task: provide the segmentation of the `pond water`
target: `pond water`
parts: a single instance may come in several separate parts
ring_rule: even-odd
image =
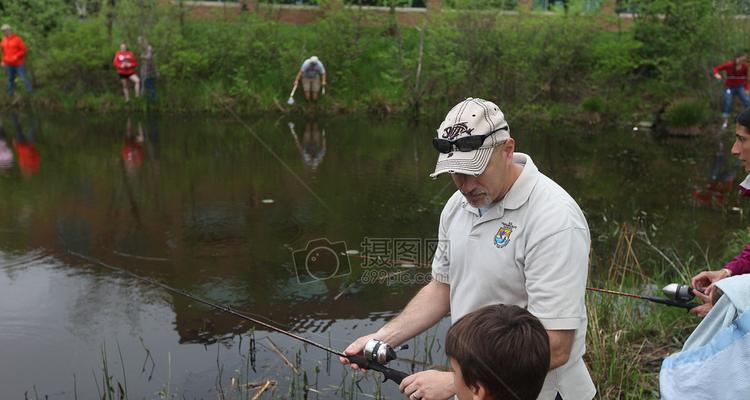
[[[437,155],[429,142],[437,123],[410,124],[402,120],[304,115],[263,118],[32,114],[4,115],[0,147],[0,389],[4,398],[101,398],[109,381],[115,392],[126,389],[129,398],[220,398],[240,398],[242,384],[276,380],[276,397],[303,398],[303,382],[316,390],[307,397],[346,398],[396,397],[398,387],[372,373],[361,380],[319,350],[196,303],[122,273],[103,268],[76,255],[81,254],[236,309],[340,350],[360,335],[369,333],[396,314],[426,281],[441,207],[455,190],[449,178],[429,179]],[[660,138],[627,129],[546,125],[536,121],[510,121],[518,151],[530,154],[540,170],[561,184],[582,205],[591,225],[593,240],[592,272],[594,283],[604,275],[614,248],[613,231],[624,221],[647,233],[656,246],[675,249],[677,254],[717,260],[731,232],[743,226],[742,205],[732,187],[745,176],[729,154],[733,133],[708,132],[699,138]],[[448,321],[417,339],[393,367],[404,370],[446,364],[441,343]],[[336,269],[315,261],[333,258],[339,263]],[[277,351],[300,371],[297,375]]]

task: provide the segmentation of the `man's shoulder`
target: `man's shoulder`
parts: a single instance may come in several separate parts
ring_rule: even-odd
[[[456,190],[446,202],[443,209],[446,210],[454,210],[460,206],[462,205],[464,198],[463,194],[459,191],[461,190]]]
[[[587,227],[587,223],[584,215],[580,207],[573,197],[561,186],[556,182],[542,173],[539,173],[539,178],[529,198],[527,205],[531,211],[529,217],[537,220],[545,226],[552,228],[557,225],[558,228],[567,227]]]
[[[464,197],[459,190],[456,190],[446,202],[443,207],[441,214],[441,219],[454,214],[458,211],[462,209]]]
[[[553,207],[560,205],[560,202],[565,203],[569,202],[576,203],[574,199],[570,195],[560,184],[541,172],[538,172],[538,178],[534,188],[531,193],[530,198],[530,202],[541,202],[550,206]],[[555,202],[549,202],[549,200],[554,200],[558,200]]]

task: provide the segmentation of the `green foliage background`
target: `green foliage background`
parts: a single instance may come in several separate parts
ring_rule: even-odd
[[[377,113],[441,111],[464,96],[492,98],[514,113],[529,113],[550,118],[588,118],[591,114],[610,119],[650,116],[654,110],[676,98],[700,99],[703,109],[718,109],[721,84],[710,76],[711,67],[749,48],[747,19],[735,17],[744,7],[736,1],[684,0],[639,0],[632,20],[584,10],[572,1],[569,13],[507,13],[491,0],[467,3],[460,12],[449,5],[441,12],[432,13],[416,28],[397,24],[395,17],[375,14],[331,0],[322,5],[321,19],[310,25],[293,25],[280,22],[272,10],[263,18],[251,11],[227,18],[226,10],[217,7],[215,18],[192,19],[188,6],[153,0],[104,1],[26,0],[0,3],[1,20],[12,25],[27,42],[30,52],[26,62],[38,90],[32,100],[53,107],[105,110],[125,108],[111,60],[120,42],[128,42],[138,56],[137,38],[144,35],[154,46],[158,71],[159,108],[174,111],[223,111],[226,105],[243,112],[286,111],[285,101],[300,62],[314,53],[326,63],[330,84],[324,102],[328,109],[341,112],[369,111]]]

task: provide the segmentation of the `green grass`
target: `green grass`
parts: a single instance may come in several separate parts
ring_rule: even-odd
[[[704,98],[715,91],[710,81],[694,79],[734,49],[729,39],[718,44],[711,37],[744,37],[743,25],[731,23],[732,10],[718,10],[707,0],[691,0],[689,5],[674,7],[669,18],[649,18],[663,13],[660,8],[645,7],[629,29],[614,25],[605,17],[594,14],[499,17],[497,7],[514,1],[489,2],[494,8],[484,12],[454,11],[433,14],[420,26],[398,25],[393,18],[351,8],[336,7],[335,0],[317,22],[303,25],[288,24],[249,13],[233,18],[193,19],[171,3],[152,0],[105,5],[82,18],[64,0],[51,0],[7,7],[7,17],[29,45],[27,64],[38,91],[30,101],[36,107],[109,111],[142,109],[143,103],[125,104],[121,99],[119,82],[110,61],[120,42],[125,41],[139,54],[136,37],[146,36],[154,47],[159,98],[155,108],[169,112],[226,112],[227,106],[240,113],[292,112],[285,102],[300,64],[313,53],[327,65],[329,85],[321,107],[332,112],[413,113],[418,104],[420,112],[429,113],[450,107],[459,99],[469,96],[491,98],[515,115],[530,110],[547,110],[549,119],[575,118],[577,112],[570,104],[580,104],[585,111],[599,115],[593,121],[629,120],[633,114],[647,115],[676,98]],[[669,120],[676,125],[704,122],[707,103],[677,101],[667,112]],[[694,29],[685,32],[682,20],[690,20]]]

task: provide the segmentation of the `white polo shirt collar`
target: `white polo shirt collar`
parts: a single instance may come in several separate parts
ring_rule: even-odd
[[[503,199],[497,202],[483,214],[476,208],[469,204],[465,197],[462,200],[461,207],[468,212],[480,218],[475,223],[480,223],[496,219],[502,218],[506,209],[512,210],[520,208],[523,204],[527,202],[531,193],[539,178],[539,171],[531,159],[527,154],[516,152],[513,156],[513,162],[522,166],[523,170]]]

